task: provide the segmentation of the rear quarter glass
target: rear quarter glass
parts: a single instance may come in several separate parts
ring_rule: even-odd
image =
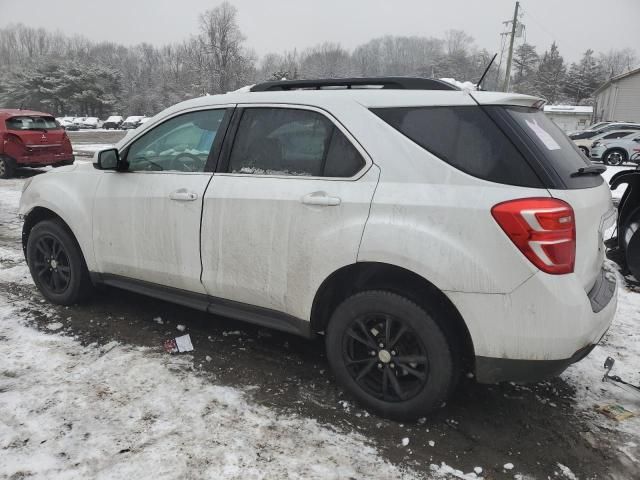
[[[540,110],[532,108],[512,106],[487,106],[483,107],[498,124],[503,124],[506,130],[511,130],[512,138],[528,158],[529,162],[546,177],[545,186],[554,189],[577,189],[597,187],[603,183],[601,175],[589,175],[571,176],[580,169],[591,165],[590,161],[566,135],[563,131]]]
[[[533,188],[545,188],[544,183],[508,136],[490,117],[483,109],[477,106],[439,106],[437,107],[424,107],[376,108],[371,111],[418,145],[452,166],[475,177],[498,183]]]

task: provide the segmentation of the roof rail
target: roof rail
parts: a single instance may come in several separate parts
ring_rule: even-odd
[[[276,91],[286,91],[300,89],[319,90],[329,88],[334,88],[343,87],[347,89],[358,88],[377,87],[383,89],[428,90],[460,90],[459,88],[441,80],[415,77],[363,77],[357,78],[318,79],[314,80],[287,80],[266,82],[254,85],[249,91],[253,92]]]

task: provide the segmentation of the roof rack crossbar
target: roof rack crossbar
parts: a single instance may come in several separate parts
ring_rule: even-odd
[[[300,89],[319,90],[332,87],[344,87],[349,90],[355,87],[377,87],[384,89],[425,90],[460,90],[455,86],[440,80],[415,77],[362,77],[360,78],[348,78],[305,80],[287,80],[266,82],[254,85],[249,91],[254,92],[277,91],[287,91]]]

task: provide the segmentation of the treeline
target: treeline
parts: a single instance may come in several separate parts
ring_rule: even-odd
[[[459,30],[449,30],[443,38],[387,36],[374,39],[349,51],[334,43],[325,43],[300,52],[295,49],[282,53],[268,54],[260,58],[246,46],[246,38],[239,29],[235,7],[225,2],[199,16],[199,31],[183,42],[159,47],[144,43],[131,48],[111,42],[94,42],[85,38],[17,25],[0,29],[0,106],[40,109],[59,115],[89,115],[103,117],[113,113],[151,115],[174,103],[201,95],[228,92],[252,83],[269,80],[328,77],[405,75],[477,81],[492,56],[490,52],[477,46],[472,37]],[[633,68],[638,58],[632,48],[596,54],[589,48],[579,63],[566,64],[555,43],[541,55],[534,46],[524,43],[515,50],[512,72],[511,90],[542,96],[552,103],[567,102],[577,104],[589,103],[594,90],[605,80]],[[484,81],[486,89],[501,89],[504,78],[503,68],[495,64]]]

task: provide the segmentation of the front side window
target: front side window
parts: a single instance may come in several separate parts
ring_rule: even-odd
[[[364,161],[358,152],[339,129],[326,117],[316,112],[298,109],[274,108],[248,108],[243,112],[234,142],[229,161],[229,172],[242,174],[343,177],[352,177],[364,166]]]
[[[222,122],[225,113],[225,109],[216,109],[193,112],[175,117],[154,128],[137,140],[129,147],[126,157],[129,167],[129,171],[168,171],[191,172],[203,172],[205,168],[216,134]]]

